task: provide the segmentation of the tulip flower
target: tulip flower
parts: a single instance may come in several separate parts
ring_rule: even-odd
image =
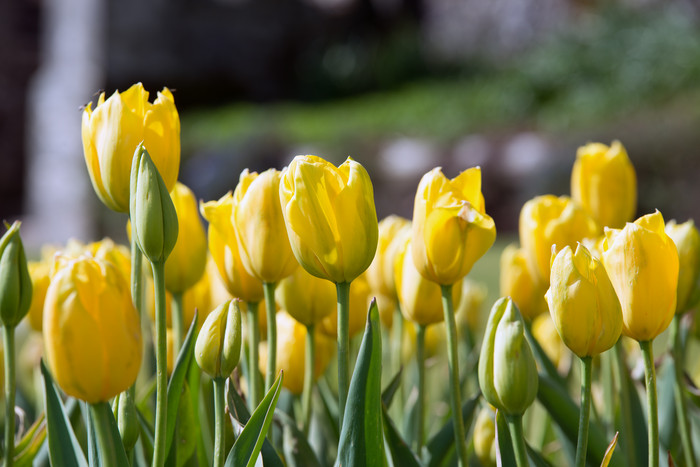
[[[28,266],[32,284],[32,295],[31,304],[27,315],[30,326],[36,331],[41,332],[43,327],[43,310],[45,297],[50,281],[50,265],[44,262],[41,261],[37,262],[29,262]]]
[[[368,281],[372,290],[375,295],[382,294],[388,297],[393,297],[397,294],[394,277],[394,267],[395,259],[400,250],[403,246],[403,239],[408,235],[410,235],[411,225],[410,221],[396,215],[392,215],[385,218],[378,223],[379,235],[378,240],[377,253],[366,272]]]
[[[677,224],[674,219],[665,225],[666,234],[673,240],[678,252],[679,262],[679,276],[678,281],[676,313],[681,313],[687,310],[693,304],[691,298],[698,285],[698,278],[700,275],[700,234],[694,224],[693,220],[686,221],[685,223]]]
[[[172,93],[165,87],[153,103],[148,102],[148,95],[141,83],[137,83],[123,93],[116,92],[105,101],[105,94],[101,93],[94,111],[90,102],[86,105],[82,118],[82,138],[85,159],[92,184],[97,195],[105,205],[118,212],[129,212],[130,174],[133,159],[137,145],[142,142],[149,152],[169,191],[173,188],[178,177],[180,157],[180,124]]]
[[[636,178],[635,171],[625,149],[619,141],[615,141],[609,146],[599,143],[591,143],[579,148],[577,152],[577,158],[572,171],[571,180],[571,191],[574,202],[583,207],[597,222],[600,227],[622,228],[626,222],[632,220],[636,211],[637,195]]]
[[[487,467],[495,467],[497,464],[497,447],[495,441],[496,430],[495,423],[495,411],[490,407],[485,407],[480,410],[475,422],[473,437],[474,451],[482,466]]]
[[[550,272],[550,260],[552,253],[552,246],[556,245],[557,251],[567,246],[573,247],[585,238],[597,236],[597,223],[583,209],[566,196],[558,197],[551,195],[544,195],[535,198],[525,203],[520,213],[519,226],[520,242],[526,258],[528,267],[533,278],[545,289],[549,286]]]
[[[310,274],[336,283],[338,310],[338,371],[339,423],[341,428],[349,384],[349,336],[348,331],[350,315],[349,294],[349,284],[367,269],[375,255],[378,239],[378,225],[371,181],[367,172],[360,164],[349,158],[339,168],[316,156],[297,156],[284,172],[280,183],[279,192],[282,210],[292,251],[297,260]]]
[[[105,238],[100,241],[91,243],[85,247],[85,250],[95,258],[104,260],[113,264],[122,275],[126,282],[130,282],[131,266],[131,255],[129,250],[126,246],[116,244],[109,238]]]
[[[327,281],[313,276],[301,268],[297,268],[293,274],[280,281],[275,292],[276,301],[283,310],[304,326],[314,326],[336,311],[336,293],[334,285]],[[285,384],[289,383],[292,376],[285,371]]]
[[[501,254],[500,267],[500,296],[509,296],[516,304],[524,319],[531,321],[542,312],[546,311],[547,307],[544,297],[544,288],[532,275],[527,265],[527,259],[524,250],[512,244],[506,247]]]
[[[607,229],[604,243],[603,262],[620,301],[623,319],[623,334],[639,341],[644,359],[647,387],[649,450],[649,467],[659,466],[658,415],[655,372],[653,358],[652,340],[666,329],[675,315],[678,283],[679,265],[678,253],[673,241],[666,233],[662,215],[657,211],[653,214],[642,216],[633,223],[627,223],[623,230]]]
[[[528,466],[526,450],[522,430],[522,415],[535,399],[538,388],[538,375],[535,361],[531,350],[524,335],[524,323],[512,300],[508,298],[501,298],[494,305],[490,313],[485,332],[478,367],[479,384],[485,400],[507,416],[518,467]]]
[[[569,366],[571,352],[563,342],[553,321],[550,313],[543,313],[534,318],[532,321],[531,331],[533,336],[541,346],[547,357],[557,369],[568,368]]]
[[[53,276],[45,298],[43,331],[47,364],[58,384],[69,395],[91,403],[107,401],[129,387],[135,380],[141,364],[142,340],[138,314],[133,305],[128,284],[113,265],[101,260],[85,256],[69,261]]]

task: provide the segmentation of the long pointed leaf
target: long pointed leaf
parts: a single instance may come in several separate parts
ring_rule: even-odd
[[[393,465],[404,467],[420,467],[420,461],[401,437],[396,428],[388,413],[386,404],[382,403],[382,409],[384,432],[385,439],[391,455]]]
[[[63,405],[54,385],[53,380],[42,359],[40,366],[43,377],[45,389],[45,400],[47,427],[47,432],[49,448],[49,457],[52,465],[67,465],[82,467],[88,467],[88,465],[78,441],[74,433]]]
[[[20,441],[16,444],[15,449],[14,463],[15,467],[30,467],[46,438],[46,427],[45,414],[42,413],[40,416],[25,433]]]
[[[290,416],[283,412],[277,410],[275,414],[275,419],[281,422],[283,430],[283,448],[287,467],[321,467],[321,465],[302,431],[298,429],[296,423]],[[267,467],[268,464],[263,459],[263,463]]]
[[[451,418],[443,426],[430,440],[427,445],[428,459],[427,465],[430,467],[437,467],[445,464],[445,462],[454,451],[454,427]],[[465,428],[465,432],[469,432],[478,402],[481,394],[479,393],[462,404],[462,416]]]
[[[96,437],[99,460],[99,465],[107,467],[127,466],[129,462],[127,458],[126,454],[116,422],[110,406],[106,401],[94,404],[90,404],[90,415],[95,426]]]
[[[495,437],[497,462],[497,466],[500,467],[515,466],[516,464],[512,441],[505,416],[501,412],[497,410],[495,418],[496,424]]]
[[[394,397],[401,384],[401,379],[403,372],[403,367],[402,365],[389,383],[385,388],[382,393],[382,401],[385,406],[390,409]]]
[[[386,465],[383,438],[381,400],[381,369],[382,363],[381,340],[378,309],[374,299],[369,310],[366,327],[360,348],[355,368],[351,379],[341,432],[336,465],[344,466],[369,465]]]
[[[272,423],[274,410],[281,391],[281,385],[283,377],[283,373],[281,372],[260,404],[253,413],[243,429],[231,450],[226,460],[225,467],[240,467],[245,466],[249,467],[254,465],[262,447],[266,435],[271,423]]]

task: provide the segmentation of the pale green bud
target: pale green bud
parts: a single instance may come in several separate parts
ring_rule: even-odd
[[[19,233],[20,223],[16,221],[10,226],[6,225],[8,230],[0,239],[0,324],[12,328],[16,327],[29,310],[32,298],[32,285],[24,249]]]
[[[195,344],[195,358],[200,368],[213,378],[228,377],[233,371],[240,359],[241,345],[241,316],[239,306],[239,300],[235,299],[227,301],[220,305],[208,315],[201,329]]]

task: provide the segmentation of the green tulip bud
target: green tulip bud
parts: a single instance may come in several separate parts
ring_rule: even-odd
[[[224,302],[209,314],[203,324],[195,344],[195,359],[202,370],[213,378],[227,377],[234,369],[240,360],[241,344],[241,316],[239,306],[239,300],[235,299]]]
[[[524,336],[524,323],[513,301],[509,298],[501,298],[494,305],[490,313],[482,346],[478,371],[480,387],[485,398],[489,403],[507,415],[522,415],[535,399],[538,387],[538,375],[535,361],[531,349]]]
[[[132,224],[132,233],[135,237],[139,247],[150,262],[164,262],[175,246],[178,234],[178,223],[177,214],[168,190],[160,174],[144,146],[140,144],[136,149],[132,163],[130,185],[130,216]]]
[[[32,285],[24,249],[19,233],[20,223],[16,221],[10,226],[6,224],[8,230],[0,239],[0,324],[12,328],[16,327],[22,319],[28,313],[32,298]]]

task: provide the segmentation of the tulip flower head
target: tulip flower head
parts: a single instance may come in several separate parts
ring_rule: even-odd
[[[306,326],[314,325],[320,322],[326,317],[336,311],[336,289],[329,281],[312,276],[303,268],[297,268],[293,274],[280,281],[275,290],[275,296],[277,304],[297,321]]]
[[[116,92],[105,101],[105,94],[101,93],[94,111],[91,102],[87,104],[82,117],[82,139],[85,159],[92,184],[97,195],[105,205],[118,212],[129,212],[130,172],[136,147],[142,142],[151,155],[155,164],[162,176],[168,192],[173,188],[178,177],[180,157],[180,124],[172,93],[165,87],[153,103],[148,102],[148,95],[141,83],[137,83],[123,93]]]
[[[390,298],[396,296],[396,289],[394,277],[394,263],[396,257],[403,245],[403,241],[407,235],[410,235],[411,229],[411,221],[395,215],[391,215],[379,222],[379,238],[378,242],[377,253],[367,271],[367,277],[373,292],[378,295],[381,294]]]
[[[679,269],[679,257],[674,242],[665,232],[664,221],[660,211],[652,214],[642,216],[633,223],[629,223],[621,230],[607,229],[602,261],[621,304],[623,323],[622,333],[640,342],[652,340],[667,328],[675,314]]]
[[[544,288],[532,275],[527,265],[527,259],[524,250],[512,244],[503,249],[500,262],[500,296],[509,296],[517,305],[524,319],[531,321],[542,312],[546,311],[546,303],[544,299]]]
[[[7,230],[0,240],[0,325],[13,328],[17,326],[28,312],[32,302],[32,283],[25,252],[19,232],[20,223],[16,221],[10,226],[6,224]]]
[[[598,259],[593,258],[585,246],[579,244],[575,252],[568,246],[559,251],[552,263],[550,286],[546,294],[546,298],[553,321],[564,343],[578,356],[582,358],[598,355],[612,347],[619,339],[622,327],[622,314],[619,301],[604,267]]]
[[[419,184],[415,199],[413,216],[412,247],[413,260],[416,268],[426,278],[441,285],[452,285],[467,275],[476,261],[488,250],[495,241],[496,229],[492,218],[485,213],[484,199],[481,190],[481,168],[475,167],[465,171],[452,180],[446,179],[440,168],[436,168],[424,175]]]
[[[635,171],[625,149],[619,141],[615,141],[609,146],[599,143],[591,143],[579,148],[577,152],[577,158],[572,171],[571,182],[571,191],[573,200],[582,207],[596,220],[600,227],[622,228],[625,223],[633,219],[636,210],[637,198],[637,191]]]
[[[297,260],[310,274],[336,283],[351,282],[369,267],[376,253],[378,238],[378,226],[371,180],[362,165],[349,158],[339,168],[317,156],[297,156],[283,173],[279,189],[279,194],[288,237],[293,253]]]
[[[45,297],[50,281],[50,265],[45,262],[29,262],[28,265],[33,288],[32,295],[31,304],[27,315],[30,326],[36,331],[41,332],[43,327],[43,310]]]
[[[681,224],[677,224],[674,219],[666,224],[665,229],[666,233],[672,238],[677,249],[679,258],[679,275],[677,297],[677,313],[681,313],[693,306],[693,294],[698,287],[698,279],[700,275],[700,235],[692,220],[687,221]]]
[[[241,350],[241,317],[238,300],[233,299],[223,303],[209,314],[203,324],[195,344],[195,358],[200,368],[212,378],[228,377],[239,363]]]

